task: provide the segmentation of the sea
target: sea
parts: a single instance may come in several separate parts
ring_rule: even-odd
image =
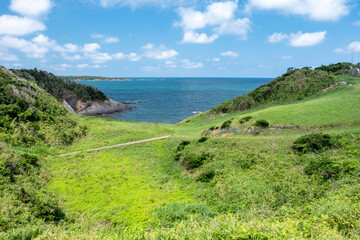
[[[273,78],[135,78],[130,81],[81,81],[80,83],[93,86],[104,92],[110,98],[116,101],[123,102],[127,102],[133,109],[106,115],[102,115],[109,118],[130,121],[160,123],[177,123],[191,116],[204,112],[225,101],[246,93],[265,83],[269,82]]]

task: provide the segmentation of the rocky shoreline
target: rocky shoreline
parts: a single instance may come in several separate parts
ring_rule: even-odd
[[[63,100],[62,105],[71,112],[74,113],[90,116],[106,114],[110,114],[116,112],[117,112],[128,110],[133,108],[129,107],[128,104],[120,102],[115,101],[111,99],[110,99],[103,101],[87,101],[85,102],[77,98],[77,96],[72,94],[66,94]]]

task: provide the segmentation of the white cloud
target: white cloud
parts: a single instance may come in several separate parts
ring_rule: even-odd
[[[22,14],[22,15],[32,17],[36,17],[47,14],[50,10],[52,8],[53,4],[50,0],[11,0],[10,9],[15,12]]]
[[[32,58],[44,58],[44,55],[50,50],[46,47],[42,46],[40,46],[35,43],[34,42],[19,38],[10,36],[2,36],[0,39],[0,46],[6,49],[15,49],[22,52],[26,54],[27,57]]]
[[[272,35],[268,37],[268,42],[273,43],[278,43],[283,41],[288,38],[288,35],[283,33],[276,33],[272,34]]]
[[[291,46],[296,47],[302,47],[313,46],[322,43],[325,39],[326,34],[327,32],[325,31],[321,31],[323,32],[305,33],[299,32],[295,34],[290,34],[290,37],[289,42]]]
[[[278,43],[287,40],[289,45],[293,47],[307,47],[317,45],[323,42],[325,39],[327,32],[325,31],[310,33],[303,33],[300,31],[297,33],[286,34],[282,33],[275,33],[268,37],[268,42],[273,43]]]
[[[19,61],[18,57],[16,55],[8,53],[9,52],[4,52],[0,51],[0,60],[5,61]]]
[[[119,42],[119,38],[115,37],[106,37],[104,40],[105,43],[115,43]]]
[[[119,42],[119,38],[117,37],[111,36],[107,36],[103,34],[99,34],[95,33],[96,34],[91,34],[90,36],[95,39],[102,39],[102,42],[107,43],[115,43]]]
[[[88,68],[89,66],[89,64],[79,64],[75,67],[82,69],[83,68]]]
[[[177,66],[175,62],[173,61],[169,61],[169,60],[165,62],[165,67],[172,68],[177,68]]]
[[[282,59],[284,60],[288,60],[292,59],[292,56],[283,56]]]
[[[250,23],[251,25],[251,21],[247,18],[242,18],[244,19],[239,19],[222,23],[219,27],[215,28],[215,30],[218,34],[222,35],[225,34],[229,34],[241,36],[245,41],[247,38],[247,33],[251,30]]]
[[[187,59],[183,59],[185,60],[181,60],[182,64],[183,69],[184,68],[191,69],[201,68],[204,67],[204,64],[200,62],[193,62]]]
[[[191,1],[189,0],[97,0],[103,8],[104,7],[111,7],[116,5],[123,6],[128,6],[132,8],[135,8],[140,7],[146,5],[154,5],[159,6],[163,8],[170,6],[182,6],[194,3],[196,0]]]
[[[353,51],[356,52],[360,52],[360,43],[359,41],[355,41],[353,42],[352,42],[347,46],[344,48],[338,48],[333,51],[336,53],[349,53]]]
[[[220,58],[213,57],[212,60],[214,62],[219,62],[220,60]]]
[[[226,1],[222,2],[214,2],[207,6],[205,12],[197,11],[192,8],[184,8],[182,7],[177,10],[181,20],[173,24],[176,26],[182,27],[184,31],[183,43],[210,43],[217,39],[219,35],[228,34],[237,35],[242,37],[242,39],[246,39],[248,31],[250,31],[250,26],[251,22],[248,18],[238,19],[235,18],[235,12],[238,8],[237,1]],[[200,34],[194,31],[208,27],[209,25],[216,34],[209,36],[207,34],[203,33]]]
[[[141,58],[142,57],[135,53],[130,53],[127,57],[130,61],[135,62],[140,60]]]
[[[353,22],[353,25],[358,26],[360,26],[360,19],[359,21]]]
[[[145,50],[143,55],[148,58],[150,58],[158,60],[165,60],[170,59],[176,57],[179,53],[176,51],[172,49],[167,49],[164,45],[160,45],[160,46],[156,48],[153,43],[149,43],[141,48]]]
[[[218,35],[214,34],[211,36],[206,35],[208,34],[202,33],[200,34],[193,31],[187,31],[189,32],[185,32],[184,35],[182,42],[183,43],[200,43],[198,44],[210,43],[214,41],[218,38]]]
[[[102,47],[97,43],[87,43],[89,44],[84,44],[84,47],[83,48],[84,52],[95,52]]]
[[[238,54],[236,52],[230,51],[225,51],[227,52],[222,52],[220,55],[224,57],[238,57]]]
[[[278,11],[285,14],[290,14],[303,15],[307,16],[311,19],[321,21],[335,21],[348,14],[349,12],[348,0],[270,0],[248,0],[247,9],[249,12],[253,9],[266,10],[273,10]]]
[[[35,32],[40,31],[44,31],[46,28],[44,24],[43,23],[36,20],[25,17],[21,17],[8,15],[3,15],[1,16],[0,17],[0,34],[9,35],[13,35],[20,36],[29,34]]]

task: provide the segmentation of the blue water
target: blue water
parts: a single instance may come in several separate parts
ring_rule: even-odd
[[[219,104],[225,101],[248,92],[265,83],[269,82],[272,79],[266,78],[138,78],[133,81],[83,81],[80,83],[91,85],[96,87],[102,91],[110,98],[116,101],[124,102],[129,101],[142,101],[132,106],[136,107],[132,110],[110,114],[105,116],[114,119],[118,119],[130,121],[164,123],[176,123],[196,114],[209,110],[214,106]]]

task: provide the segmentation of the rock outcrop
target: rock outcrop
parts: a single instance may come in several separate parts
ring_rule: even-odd
[[[84,115],[95,115],[108,114],[112,113],[127,110],[132,108],[130,107],[126,104],[109,99],[104,101],[83,101],[76,96],[77,95],[66,93],[68,92],[64,92],[63,97],[64,100],[62,105],[66,108],[71,112],[73,112]]]

